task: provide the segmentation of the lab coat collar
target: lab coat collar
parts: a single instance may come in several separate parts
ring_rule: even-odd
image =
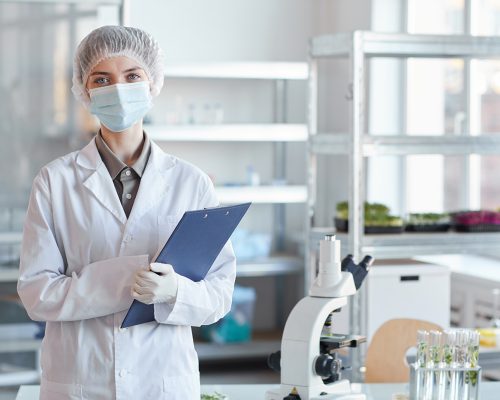
[[[117,194],[111,177],[97,150],[95,138],[79,152],[76,159],[76,163],[83,168],[94,171],[84,179],[83,184],[98,200],[101,204],[113,214],[122,224],[126,224],[127,218]]]
[[[107,209],[123,224],[132,224],[136,221],[140,220],[140,217],[157,204],[168,191],[169,187],[166,176],[166,171],[175,166],[175,158],[163,152],[161,148],[151,141],[151,153],[143,175],[135,201],[128,220],[118,197],[110,175],[98,152],[94,139],[79,152],[76,161],[78,165],[86,169],[94,170],[83,182],[84,186],[91,191],[101,203]]]
[[[100,164],[103,164],[102,160],[98,152],[94,137],[85,147],[78,152],[76,159],[77,164],[87,169],[91,169],[96,170],[100,167]]]
[[[157,205],[168,191],[170,186],[167,177],[167,171],[175,166],[175,159],[172,155],[167,154],[157,145],[151,141],[151,153],[143,175],[142,175],[137,196],[131,211],[129,218],[129,224],[133,224],[137,221],[149,210]]]

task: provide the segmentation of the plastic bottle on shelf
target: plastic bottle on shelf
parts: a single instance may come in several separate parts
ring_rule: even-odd
[[[200,123],[205,124],[213,124],[214,122],[214,118],[212,110],[212,106],[208,102],[204,104]]]
[[[222,124],[224,120],[224,111],[221,103],[215,103],[213,109],[213,123],[216,124]]]
[[[187,122],[185,114],[184,103],[182,96],[176,96],[175,99],[174,106],[173,110],[167,110],[166,121],[168,125],[182,124]]]
[[[192,124],[190,125],[196,124],[196,108],[194,103],[189,103],[188,107],[187,118],[187,124]]]
[[[247,166],[247,181],[248,185],[253,186],[259,186],[260,184],[260,177],[258,173],[257,173],[252,165],[248,165],[250,166]]]

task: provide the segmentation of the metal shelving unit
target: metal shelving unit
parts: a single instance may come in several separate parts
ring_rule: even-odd
[[[287,143],[307,142],[307,125],[286,123],[286,86],[288,81],[295,80],[306,81],[309,76],[307,63],[263,62],[255,62],[233,63],[180,64],[167,65],[165,71],[165,79],[214,79],[265,80],[275,82],[275,117],[273,123],[261,124],[252,124],[174,125],[170,126],[150,124],[144,127],[152,139],[158,142],[192,142],[196,143],[217,142],[237,142],[241,143],[256,142],[268,143],[274,147],[274,178],[281,180],[285,178],[285,155]],[[285,227],[285,220],[284,208],[286,204],[305,204],[307,200],[307,185],[261,185],[259,186],[216,186],[217,195],[222,204],[232,204],[250,201],[257,204],[267,204],[274,207],[274,235],[277,253],[269,257],[238,262],[237,277],[277,277],[304,273],[304,259],[298,256],[283,254]],[[201,360],[217,360],[247,357],[264,357],[279,347],[279,342],[256,340],[249,343],[230,345],[220,345],[197,342],[196,346]],[[281,308],[284,290],[282,279],[276,279],[276,295],[277,307]],[[278,318],[277,325],[283,325],[283,318]]]
[[[308,79],[308,64],[301,62],[225,62],[227,63],[175,64],[167,65],[165,69],[165,79],[220,79],[267,80],[276,82],[276,112],[275,123],[263,124],[250,124],[169,125],[147,124],[145,129],[153,140],[160,142],[269,142],[275,146],[275,161],[276,178],[284,178],[284,146],[289,142],[306,142],[308,137],[306,124],[289,124],[285,122],[286,82],[292,80],[300,80],[304,81]],[[284,204],[307,203],[307,185],[262,185],[260,186],[222,186],[216,187],[217,194],[222,204],[234,204],[249,201],[259,204],[272,204],[276,209],[276,233],[280,238],[276,241],[282,244],[284,232]],[[284,263],[281,257],[272,256],[266,260],[267,275],[282,275],[287,269],[291,262]],[[303,260],[297,257],[287,272],[296,273],[304,270],[296,268],[299,262],[303,264]],[[253,276],[251,270],[245,265],[254,265],[259,262],[237,266],[245,276]],[[255,269],[255,276],[263,276],[262,266]]]
[[[335,232],[334,227],[314,228],[310,225],[315,212],[317,183],[317,155],[347,155],[349,167],[349,234],[339,234],[344,250],[358,259],[362,254],[369,253],[379,258],[400,258],[416,255],[485,250],[498,246],[500,235],[495,233],[474,234],[454,233],[432,234],[364,235],[363,203],[365,198],[365,171],[364,158],[384,155],[440,154],[445,155],[500,154],[500,136],[460,136],[448,135],[420,136],[408,135],[404,132],[397,136],[387,136],[371,135],[365,132],[367,103],[365,98],[367,86],[366,82],[367,60],[377,57],[398,58],[440,58],[491,59],[500,58],[500,37],[478,37],[459,35],[432,35],[390,34],[360,31],[351,33],[320,36],[312,39],[310,45],[310,66],[308,120],[309,142],[308,154],[309,162],[308,189],[311,194],[308,202],[307,229],[307,246],[309,250],[306,267],[309,272],[315,261],[315,245],[325,232]],[[349,62],[350,78],[352,85],[350,132],[338,133],[318,132],[317,124],[318,104],[318,60],[324,58],[347,58]],[[363,291],[351,303],[351,330],[359,333],[365,331],[366,318]],[[361,358],[353,361],[353,367],[360,368],[363,362]]]

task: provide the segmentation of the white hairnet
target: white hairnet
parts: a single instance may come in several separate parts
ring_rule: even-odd
[[[87,80],[93,68],[103,60],[114,57],[125,56],[136,61],[145,72],[150,82],[150,88],[152,96],[158,95],[163,85],[164,79],[163,54],[158,44],[151,35],[137,28],[118,26],[104,26],[94,30],[83,39],[76,50],[73,67],[73,82],[72,91],[77,99],[85,105],[89,105],[90,99],[86,87]]]

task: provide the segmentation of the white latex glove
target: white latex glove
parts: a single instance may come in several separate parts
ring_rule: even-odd
[[[153,263],[150,266],[150,270],[139,270],[135,276],[135,281],[132,287],[132,294],[133,298],[145,304],[168,303],[172,303],[176,301],[178,282],[178,278],[171,264]]]

